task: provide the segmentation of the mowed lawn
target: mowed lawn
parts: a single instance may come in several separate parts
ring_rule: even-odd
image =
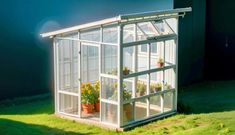
[[[42,95],[35,97],[31,97],[2,102],[0,106],[0,135],[59,135],[100,134],[104,135],[111,134],[147,134],[145,135],[153,134],[160,135],[164,134],[185,135],[214,135],[235,134],[235,81],[228,81],[224,82],[206,82],[181,88],[179,94],[179,101],[184,104],[183,110],[188,114],[178,114],[140,126],[125,132],[117,132],[104,129],[94,126],[83,124],[73,121],[59,118],[53,115],[53,106],[51,97],[48,95]]]

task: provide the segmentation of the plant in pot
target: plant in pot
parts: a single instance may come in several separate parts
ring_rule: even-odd
[[[95,102],[94,106],[97,113],[98,112],[100,111],[100,81],[96,81],[96,82],[93,86],[94,90],[94,94],[95,98],[94,96],[94,104]]]
[[[160,83],[153,83],[151,84],[150,85],[150,90],[152,93],[155,92],[161,91],[162,88],[162,84]]]
[[[147,88],[145,83],[140,81],[138,81],[137,84],[136,95],[137,97],[142,96],[146,94],[146,90]]]
[[[130,103],[126,103],[128,104],[124,104],[123,107],[124,117],[125,115],[124,120],[125,121],[129,121],[133,119],[133,114],[132,116],[133,112],[132,114],[133,109],[133,105]],[[131,98],[131,92],[127,89],[125,88],[127,87],[124,87],[123,92],[123,100],[126,101],[130,100]]]
[[[82,83],[81,88],[82,105],[82,109],[84,113],[91,113],[93,112],[94,102],[95,95],[94,94],[94,87],[92,86],[90,82],[86,82],[88,83]]]
[[[127,68],[129,67],[124,67],[123,72],[124,75],[128,75],[130,72],[131,71]]]
[[[159,58],[157,62],[157,66],[161,68],[164,66],[164,59],[163,58]]]

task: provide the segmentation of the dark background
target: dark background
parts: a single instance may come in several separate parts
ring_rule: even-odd
[[[226,80],[235,79],[235,26],[235,0],[154,0],[75,0],[43,0],[39,1],[25,0],[9,0],[0,2],[0,92],[0,100],[4,99],[50,92],[53,90],[52,65],[52,41],[46,38],[42,39],[39,35],[40,33],[59,29],[106,18],[115,16],[119,14],[128,13],[143,12],[157,10],[176,8],[192,7],[193,11],[180,20],[179,25],[179,86],[207,80]]]
[[[218,80],[222,79],[223,80],[235,79],[235,25],[234,27],[235,22],[235,1],[233,0],[208,0],[207,3],[207,15],[206,24],[207,30],[206,28],[207,36],[205,49],[206,51],[205,56],[205,75],[207,79]]]
[[[13,98],[15,97],[32,95],[49,92],[53,90],[52,65],[52,41],[48,38],[43,39],[38,35],[41,33],[81,24],[87,22],[94,21],[119,15],[119,14],[152,11],[156,10],[171,9],[173,8],[173,0],[128,0],[52,0],[40,0],[36,1],[32,0],[4,0],[0,2],[0,82],[0,100],[8,98]]]

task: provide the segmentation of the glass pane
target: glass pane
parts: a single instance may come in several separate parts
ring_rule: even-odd
[[[158,71],[160,72],[151,73],[150,76],[150,93],[155,93],[161,91],[162,89],[163,75],[163,71]]]
[[[136,90],[136,97],[138,97],[145,96],[147,93],[147,75],[140,75],[142,76],[138,76]]]
[[[125,25],[123,28],[123,42],[125,43],[129,42],[133,42],[134,40],[134,34],[135,36],[134,29],[134,25],[132,24],[128,25]]]
[[[98,80],[99,80],[99,52],[98,47],[82,44],[81,51],[81,75],[82,73],[81,80],[83,82],[89,82],[93,83]]]
[[[169,18],[171,19],[167,19],[165,20],[166,22],[173,31],[174,33],[178,33],[177,28],[177,23],[178,19],[174,18]]]
[[[136,120],[142,119],[147,117],[147,104],[146,99],[142,99],[144,100],[136,101],[135,104],[135,108],[136,112],[135,114],[136,118],[135,116]]]
[[[151,48],[150,46],[151,50],[151,54],[150,56],[151,58],[150,57],[151,61],[150,59],[151,63],[151,69],[155,68],[159,68],[165,66],[164,55],[164,42],[158,42],[154,43],[151,43]]]
[[[164,96],[164,112],[165,112],[169,111],[173,109],[173,93],[171,92],[167,92],[169,93],[165,93]]]
[[[171,69],[169,69],[165,70],[164,75],[165,76],[164,79],[165,79],[164,82],[164,90],[175,88],[175,72],[173,68]]]
[[[165,62],[166,66],[169,65],[174,65],[175,63],[175,61],[176,57],[175,59],[176,53],[175,55],[176,51],[175,49],[176,49],[175,41],[173,40],[168,40],[166,41],[165,42]]]
[[[123,74],[126,75],[127,75],[133,72],[134,72],[134,54],[133,50],[134,52],[134,47],[127,47],[123,49],[123,67],[124,67],[123,71],[124,69]]]
[[[103,30],[103,42],[108,43],[117,43],[118,41],[118,33],[117,26],[110,26],[108,27],[104,27]]]
[[[59,59],[58,64],[59,76],[58,74],[59,80],[59,90],[73,92],[77,93],[78,91],[78,52],[78,44],[76,41],[68,40],[58,40],[58,55]]]
[[[101,97],[102,99],[106,99],[110,100],[117,101],[117,87],[118,83],[117,85],[117,80],[103,77],[101,79]]]
[[[74,96],[72,96],[64,94],[59,94],[59,111],[65,113],[76,115],[78,115],[78,97]]]
[[[157,20],[153,22],[154,25],[157,30],[160,34],[161,35],[173,34],[174,33],[171,28],[165,20]]]
[[[81,31],[80,35],[80,39],[85,40],[94,41],[98,41],[96,42],[100,41],[100,29],[90,29],[92,30]]]
[[[138,48],[139,50],[137,54],[138,64],[137,63],[138,66],[137,71],[143,71],[147,70],[148,60],[148,54],[146,48],[147,50],[148,44],[142,44],[144,45],[139,45]]]
[[[157,96],[150,97],[150,115],[155,115],[161,113],[161,96],[159,95],[155,95]]]
[[[102,73],[108,74],[117,75],[117,46],[107,45],[102,45],[102,52],[101,56],[102,68]]]
[[[117,124],[117,106],[112,104],[104,103],[102,102],[101,108],[103,113],[101,115],[101,121],[110,123],[115,124]]]
[[[154,25],[150,22],[144,22],[142,23],[138,23],[137,26],[139,28],[138,33],[138,40],[143,40],[147,38],[147,37],[151,37],[159,35],[158,31],[155,29]],[[143,34],[145,37],[140,36]]]
[[[132,96],[132,92],[133,88],[132,90],[133,85],[133,81],[129,79],[125,79],[123,85],[123,100],[126,101],[130,100]]]

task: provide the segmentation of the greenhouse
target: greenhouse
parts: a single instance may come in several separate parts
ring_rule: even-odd
[[[180,17],[184,17],[186,12],[190,12],[192,8],[183,8],[179,9],[132,14],[120,15],[116,17],[63,29],[51,32],[40,34],[44,37],[49,37],[54,39],[53,45],[54,55],[55,113],[60,116],[88,123],[99,125],[116,129],[124,129],[146,122],[173,114],[177,112],[177,74],[178,63],[177,59],[178,55],[178,22]]]

